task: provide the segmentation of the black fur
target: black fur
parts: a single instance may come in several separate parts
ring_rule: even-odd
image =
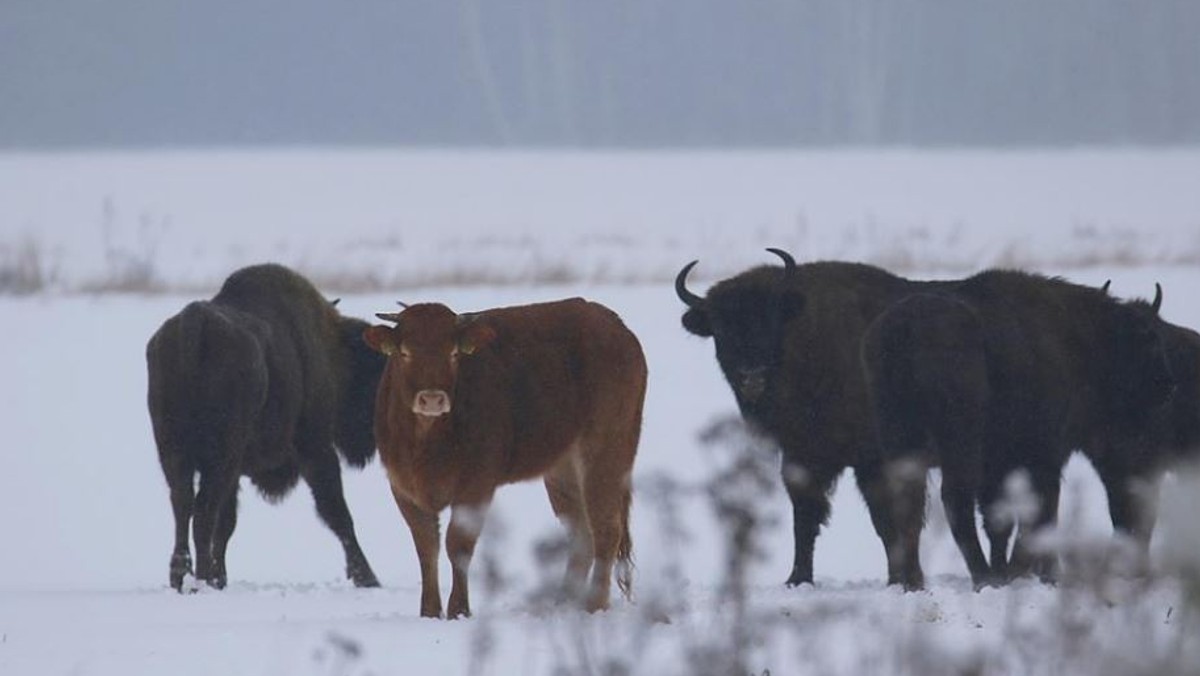
[[[147,344],[148,404],[160,460],[170,490],[175,519],[175,544],[169,580],[178,591],[191,566],[187,532],[193,519],[197,577],[220,589],[226,584],[225,550],[236,525],[238,478],[247,475],[268,501],[281,500],[303,476],[312,491],[319,515],[338,537],[345,551],[348,575],[358,587],[379,585],[359,545],[343,494],[337,450],[352,466],[363,467],[375,454],[372,406],[385,359],[360,339],[368,323],[340,315],[306,279],[281,265],[250,266],[232,274],[212,301],[194,301],[164,323]],[[195,492],[195,475],[199,474],[199,493]]]
[[[1026,469],[1040,504],[1035,517],[1019,522],[1022,535],[1050,524],[1056,518],[1062,469],[1070,453],[1118,430],[1136,436],[1151,427],[1151,417],[1170,395],[1174,382],[1166,354],[1162,322],[1146,302],[1119,303],[1098,290],[1055,279],[1011,271],[991,271],[898,301],[875,321],[863,340],[863,359],[873,397],[885,463],[917,468],[941,464],[943,474],[942,497],[953,534],[977,586],[1032,571],[1048,578],[1053,574],[1052,558],[1033,554],[1024,537],[1019,537],[1010,563],[1006,548],[1015,522],[996,511],[1007,478],[1015,469]],[[924,471],[893,476],[895,543],[902,575],[913,584],[921,579],[916,546],[924,507]],[[990,566],[979,546],[974,524],[976,500],[980,504],[991,547]]]
[[[1159,482],[1164,471],[1181,461],[1200,459],[1200,333],[1165,322],[1163,333],[1168,363],[1175,378],[1176,388],[1167,404],[1155,410],[1147,428],[1112,427],[1102,431],[1084,450],[1096,469],[1106,489],[1112,523],[1115,529],[1132,537],[1145,552],[1148,547],[1156,519]]]
[[[811,582],[814,541],[829,515],[829,493],[842,469],[853,468],[877,533],[886,548],[889,582],[918,589],[923,583],[915,547],[923,516],[925,467],[943,460],[936,454],[908,453],[929,434],[878,423],[877,401],[887,412],[886,421],[905,420],[917,405],[903,396],[875,395],[867,380],[885,378],[911,386],[934,386],[927,373],[900,362],[881,363],[880,356],[911,353],[922,333],[880,335],[876,354],[864,353],[863,341],[877,319],[896,302],[918,293],[915,303],[946,302],[953,308],[936,324],[915,326],[936,338],[945,330],[957,330],[963,353],[935,366],[955,376],[949,385],[965,388],[967,397],[953,400],[964,410],[947,410],[944,428],[957,433],[979,428],[978,413],[986,410],[988,390],[980,391],[980,382],[992,375],[971,342],[1012,333],[1012,359],[1020,363],[1021,341],[1035,341],[1040,332],[1054,329],[1020,320],[1023,294],[1067,283],[1015,272],[989,272],[968,280],[923,282],[907,280],[874,267],[855,263],[823,262],[798,265],[790,275],[778,267],[761,266],[715,284],[703,299],[694,299],[683,318],[684,328],[697,335],[713,337],[719,363],[744,417],[781,445],[783,479],[793,506],[795,557],[787,585]],[[951,472],[965,479],[950,484],[955,491],[964,483],[968,495],[960,499],[973,507],[977,496],[971,482],[983,473],[979,454],[951,458]],[[978,320],[976,303],[1010,319],[986,331],[969,327]],[[963,551],[979,583],[990,578],[982,556]],[[920,493],[913,490],[918,482],[905,480],[898,460],[913,460],[908,477],[919,479]],[[1026,429],[1019,415],[1037,405],[1012,411],[1014,431]],[[972,529],[969,542],[959,537],[959,546],[981,550]],[[1058,317],[1064,310],[1038,305],[1042,312]],[[1093,289],[1096,303],[1118,306]],[[1084,331],[1101,331],[1104,326],[1084,324]],[[1022,374],[1007,374],[1014,388]],[[973,294],[956,297],[961,287]],[[879,443],[881,433],[888,437],[887,445]],[[943,348],[933,341],[925,348]]]

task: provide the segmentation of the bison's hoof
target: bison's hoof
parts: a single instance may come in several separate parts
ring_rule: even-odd
[[[172,556],[170,564],[169,580],[172,588],[181,593],[185,591],[183,587],[186,577],[192,575],[192,562],[190,554],[177,554]]]
[[[347,572],[347,576],[357,588],[377,588],[381,586],[373,571],[369,567],[364,569],[352,569]]]
[[[804,585],[813,586],[813,581],[811,576],[804,576],[793,574],[785,582],[785,586],[788,588],[795,588]]]

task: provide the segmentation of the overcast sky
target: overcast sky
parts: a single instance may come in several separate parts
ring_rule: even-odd
[[[1200,142],[1200,3],[1192,0],[811,0],[734,2],[727,0],[509,0],[503,3],[480,0],[4,0],[0,5],[0,148],[279,145],[561,146],[588,147],[887,145],[978,145],[1175,144]]]

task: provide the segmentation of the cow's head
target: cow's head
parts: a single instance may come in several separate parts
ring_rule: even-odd
[[[442,304],[419,304],[408,307],[400,313],[377,313],[379,319],[394,322],[394,326],[379,325],[368,328],[363,335],[366,342],[374,349],[388,356],[388,363],[384,374],[394,395],[407,402],[412,412],[429,420],[451,412],[460,362],[486,346],[496,337],[494,329],[485,322],[476,320],[474,315],[458,315]]]
[[[1139,416],[1166,401],[1176,387],[1176,380],[1170,361],[1165,323],[1157,316],[1162,300],[1161,286],[1156,284],[1156,295],[1152,302],[1137,300],[1121,303],[1112,332],[1115,352],[1113,378],[1121,398],[1119,405],[1130,413]]]
[[[680,271],[675,282],[676,294],[688,308],[681,319],[684,328],[695,335],[713,338],[718,361],[727,380],[734,391],[744,414],[758,409],[782,360],[784,337],[788,322],[803,311],[804,297],[792,282],[796,272],[796,263],[788,253],[779,249],[767,249],[784,260],[784,269],[762,267],[751,270],[717,284],[703,298],[689,291],[686,284],[687,276],[698,261],[691,262]]]

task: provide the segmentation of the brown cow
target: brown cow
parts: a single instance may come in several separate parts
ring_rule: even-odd
[[[377,314],[396,326],[373,326],[363,334],[367,344],[390,357],[376,399],[375,434],[395,500],[413,535],[422,572],[421,616],[440,617],[443,611],[438,580],[439,511],[452,508],[445,546],[454,572],[447,617],[469,616],[468,568],[485,514],[497,486],[542,476],[554,511],[567,527],[572,543],[566,579],[567,589],[585,594],[588,611],[607,609],[614,564],[618,564],[618,587],[629,598],[632,547],[628,526],[631,492],[630,478],[640,433],[647,369],[640,343],[615,314],[602,305],[578,299],[458,315],[442,304],[416,304],[399,313]],[[590,569],[590,587],[584,587]]]

